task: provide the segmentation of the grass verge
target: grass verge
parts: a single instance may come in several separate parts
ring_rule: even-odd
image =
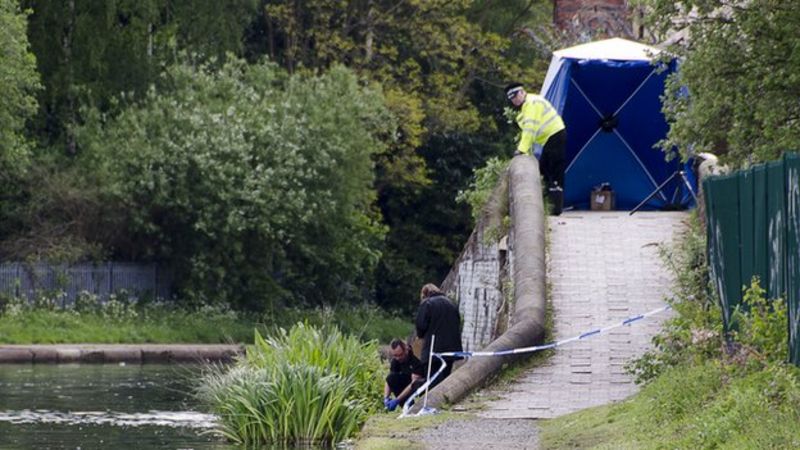
[[[687,233],[674,248],[662,249],[668,267],[672,268],[676,281],[671,302],[677,315],[665,323],[661,333],[654,339],[655,349],[628,365],[628,369],[644,386],[637,396],[621,403],[586,410],[540,423],[542,447],[550,449],[674,449],[729,449],[800,448],[800,436],[797,432],[800,421],[800,368],[787,364],[787,309],[783,299],[767,299],[756,278],[744,292],[743,304],[732,313],[735,328],[724,330],[719,302],[709,284],[708,267],[705,257],[705,230],[694,215]]]
[[[108,343],[251,343],[255,329],[265,334],[298,322],[305,322],[315,326],[335,326],[347,334],[356,336],[363,341],[375,340],[386,343],[395,337],[405,337],[411,333],[412,320],[367,304],[316,308],[284,308],[261,314],[241,312],[218,306],[180,307],[172,303],[156,303],[138,304],[115,300],[102,303],[94,299],[85,300],[63,310],[50,302],[29,303],[14,299],[0,301],[0,343],[9,344]]]
[[[800,421],[800,374],[797,368],[789,366],[776,366],[771,369],[747,374],[732,374],[729,369],[712,360],[703,364],[677,367],[668,370],[647,386],[636,396],[622,403],[589,409],[540,423],[542,449],[650,449],[667,448],[718,449],[800,448],[800,436],[797,432],[797,425]]]

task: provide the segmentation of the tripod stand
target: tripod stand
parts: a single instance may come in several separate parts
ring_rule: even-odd
[[[668,184],[671,180],[677,176],[679,176],[691,195],[696,204],[697,202],[697,197],[688,180],[683,170],[677,170],[658,186],[656,188],[653,192],[635,207],[631,211],[628,215],[632,215],[636,212],[650,200],[660,192],[664,186]]]

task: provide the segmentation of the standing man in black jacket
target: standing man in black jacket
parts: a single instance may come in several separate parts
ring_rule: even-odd
[[[427,374],[427,368],[430,352],[438,353],[445,352],[458,352],[463,351],[461,340],[460,313],[457,306],[445,296],[443,292],[434,284],[427,284],[422,287],[420,294],[421,303],[416,316],[416,333],[419,338],[424,339],[423,347],[420,358],[425,369],[423,373]],[[445,357],[447,366],[442,373],[431,386],[431,388],[447,377],[451,372],[453,361],[459,358]],[[434,356],[431,363],[430,373],[432,377],[440,367],[442,362]],[[435,348],[431,349],[431,336],[435,336],[434,343]]]

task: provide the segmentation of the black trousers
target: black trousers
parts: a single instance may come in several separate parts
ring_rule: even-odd
[[[542,156],[540,160],[540,167],[545,182],[544,189],[552,208],[550,213],[557,216],[561,214],[563,206],[565,166],[566,130],[562,130],[549,137],[543,148]]]
[[[454,360],[446,359],[447,366],[439,376],[428,388],[431,389],[440,383],[451,374]],[[432,377],[438,371],[441,366],[441,362],[438,358],[434,357],[431,362],[430,376]],[[423,369],[423,377],[415,382],[414,385],[413,390],[417,389],[425,383],[428,372],[426,365]]]
[[[390,372],[386,378],[386,382],[395,398],[399,396],[402,392],[411,382],[411,375],[409,374],[398,372]]]
[[[549,137],[543,148],[542,155],[540,161],[540,168],[545,181],[545,190],[554,186],[556,182],[563,190],[564,186],[565,159],[566,143],[566,130],[562,130]]]

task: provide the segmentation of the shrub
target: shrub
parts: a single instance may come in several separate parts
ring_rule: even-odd
[[[382,369],[375,342],[363,343],[351,336],[345,336],[334,328],[317,328],[300,323],[287,331],[283,329],[271,336],[263,338],[256,332],[254,346],[249,349],[247,356],[230,369],[216,367],[204,375],[202,384],[198,389],[198,396],[222,417],[221,433],[235,442],[250,445],[262,445],[270,443],[335,443],[353,434],[370,414],[378,408],[377,401],[365,400],[376,397],[382,386]]]
[[[364,87],[353,73],[339,65],[320,76],[289,75],[271,63],[249,65],[232,58],[218,70],[212,65],[184,63],[166,69],[161,89],[152,88],[142,101],[127,105],[116,115],[103,116],[97,111],[86,111],[86,124],[78,130],[81,167],[92,173],[103,174],[101,198],[126,210],[125,223],[130,240],[115,246],[115,253],[141,259],[157,259],[171,263],[183,298],[197,303],[224,302],[257,311],[287,298],[314,305],[330,299],[361,300],[377,263],[385,229],[375,208],[373,156],[381,152],[394,134],[394,120],[384,105],[381,91]]]
[[[663,262],[672,272],[675,282],[669,302],[676,314],[663,325],[662,332],[653,338],[654,350],[647,352],[641,357],[630,362],[626,367],[637,383],[645,383],[655,379],[667,369],[686,362],[701,363],[708,359],[721,356],[723,348],[723,321],[716,297],[709,283],[707,262],[705,257],[706,245],[705,232],[695,212],[691,215],[686,233],[673,246],[661,246],[660,251]]]
[[[733,360],[748,365],[759,366],[764,363],[771,362],[785,362],[788,358],[788,314],[786,302],[782,299],[769,300],[765,297],[766,291],[760,286],[758,277],[753,277],[750,286],[745,290],[742,303],[732,313],[732,326],[731,339],[737,352]]]
[[[742,303],[733,312],[731,318],[731,331],[727,335],[728,342],[723,342],[725,337],[720,306],[708,279],[708,268],[705,256],[705,234],[694,213],[687,234],[675,246],[661,248],[662,257],[675,276],[674,297],[669,301],[678,314],[665,323],[663,330],[653,340],[656,349],[646,353],[640,358],[631,362],[627,368],[639,383],[650,381],[662,374],[665,369],[687,363],[701,364],[711,359],[724,359],[729,363],[751,370],[759,370],[771,363],[783,363],[788,357],[788,323],[786,303],[781,299],[767,299],[757,277],[753,278],[750,285],[745,291]]]
[[[467,203],[471,208],[473,220],[476,222],[499,180],[501,175],[510,166],[510,160],[497,157],[493,157],[487,161],[485,166],[475,169],[472,181],[468,189],[459,192],[456,199],[458,202]]]

